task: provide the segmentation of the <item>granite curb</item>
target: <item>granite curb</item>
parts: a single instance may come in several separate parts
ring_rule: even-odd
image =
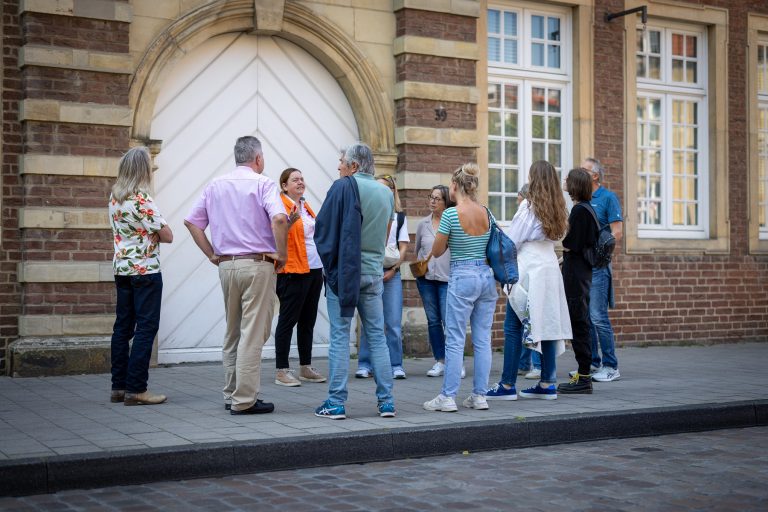
[[[333,434],[237,442],[206,443],[192,446],[116,451],[105,453],[54,456],[0,461],[0,496],[17,496],[55,492],[68,489],[89,488],[230,475],[330,465],[349,464],[480,451],[550,445],[617,438],[622,438],[768,425],[768,399],[735,402],[704,404],[610,412],[600,412],[487,421],[435,426],[384,429],[355,433]]]

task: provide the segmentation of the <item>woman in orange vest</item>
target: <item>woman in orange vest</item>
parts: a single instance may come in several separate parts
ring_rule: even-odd
[[[317,316],[319,299],[323,284],[322,271],[322,264],[313,239],[315,228],[315,214],[303,197],[305,186],[301,171],[294,168],[287,168],[280,175],[281,198],[289,217],[289,229],[287,243],[288,258],[285,267],[277,277],[276,292],[280,302],[280,308],[278,322],[275,332],[276,372],[275,384],[292,387],[301,385],[301,381],[312,382],[325,382],[326,378],[311,366],[311,358],[313,339],[313,331]],[[297,344],[300,362],[300,370],[297,378],[289,366],[290,343],[294,326],[297,326]]]

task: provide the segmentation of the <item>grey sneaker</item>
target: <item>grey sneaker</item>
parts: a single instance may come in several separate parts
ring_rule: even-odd
[[[478,395],[473,393],[468,396],[463,402],[463,406],[469,408],[479,410],[486,410],[490,408],[486,400],[486,396]]]
[[[301,382],[294,376],[292,370],[288,369],[278,369],[276,373],[275,384],[288,387],[294,387],[301,386]]]
[[[620,378],[620,373],[618,369],[607,367],[604,366],[599,372],[592,374],[592,380],[599,382],[610,382],[616,380]]]
[[[540,379],[541,375],[541,369],[539,369],[533,368],[533,369],[525,374],[524,378],[527,379],[532,380],[536,380]]]
[[[455,402],[454,398],[445,396],[440,393],[438,396],[431,400],[424,403],[423,406],[424,409],[429,411],[456,412],[458,409]]]

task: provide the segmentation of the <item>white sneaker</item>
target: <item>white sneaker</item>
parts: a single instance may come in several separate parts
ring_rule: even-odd
[[[463,406],[469,408],[479,410],[486,410],[490,408],[486,400],[486,396],[478,395],[473,393],[468,396],[463,402]]]
[[[426,374],[429,377],[439,377],[444,375],[445,367],[444,363],[437,361],[433,366]]]
[[[616,380],[620,378],[620,373],[618,369],[614,369],[609,367],[603,367],[600,371],[592,375],[592,380],[599,382],[610,382]]]
[[[597,367],[590,365],[590,375],[594,376],[597,373],[601,371],[603,367]],[[574,370],[569,372],[569,377],[574,377],[576,374],[578,370]]]
[[[366,368],[360,368],[356,371],[355,376],[357,378],[371,378],[372,376],[371,370],[370,370]]]
[[[462,380],[463,379],[466,377],[466,369],[462,364],[461,375],[460,374]]]
[[[406,379],[407,377],[406,373],[402,367],[398,367],[394,369],[393,370],[393,379]]]
[[[532,380],[536,380],[540,379],[541,373],[541,369],[539,369],[533,368],[533,369],[525,374],[524,378],[527,379]]]
[[[431,400],[424,403],[423,406],[424,409],[430,411],[455,412],[457,411],[457,407],[454,398],[445,396],[440,393],[438,396]]]

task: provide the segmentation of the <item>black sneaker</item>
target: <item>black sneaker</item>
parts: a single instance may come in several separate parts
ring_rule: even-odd
[[[577,374],[575,374],[568,383],[563,383],[559,385],[557,389],[558,393],[567,394],[592,394],[593,391],[591,379],[590,375],[584,376]]]
[[[258,414],[270,413],[274,411],[274,403],[264,402],[261,400],[257,400],[255,404],[249,408],[240,411],[232,409],[230,410],[230,414],[233,415]]]

